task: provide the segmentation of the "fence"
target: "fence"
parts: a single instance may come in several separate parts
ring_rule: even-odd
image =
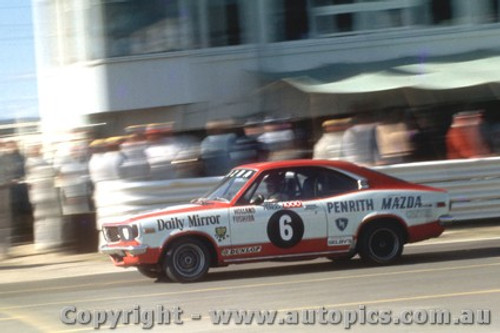
[[[438,161],[374,167],[375,169],[393,176],[417,183],[429,185],[448,190],[453,202],[451,214],[460,221],[500,217],[500,158],[493,158]],[[95,197],[97,206],[98,226],[105,222],[122,221],[125,216],[138,213],[142,211],[160,209],[177,204],[188,203],[191,199],[200,197],[219,181],[220,177],[183,179],[149,182],[110,181],[97,184]]]
[[[380,171],[393,176],[417,183],[424,184],[445,189],[449,192],[452,202],[451,214],[459,221],[473,220],[500,217],[500,157],[491,158],[441,161],[394,165],[374,168]]]

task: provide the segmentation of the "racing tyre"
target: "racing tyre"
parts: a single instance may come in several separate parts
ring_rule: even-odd
[[[362,233],[359,240],[359,255],[364,261],[375,264],[384,265],[390,264],[400,257],[403,249],[403,238],[401,229],[397,226],[386,223],[376,223],[378,224],[369,225]]]
[[[200,241],[196,239],[184,239],[174,243],[167,252],[165,263],[165,272],[168,278],[177,282],[194,282],[204,277],[210,266],[210,254],[206,246]]]
[[[145,266],[137,266],[137,270],[143,275],[146,277],[156,279],[161,277],[162,275],[161,269],[160,269],[156,266],[152,265],[149,265]]]

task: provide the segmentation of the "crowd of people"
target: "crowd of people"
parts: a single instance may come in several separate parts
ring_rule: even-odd
[[[487,124],[484,120],[483,110],[457,112],[452,116],[450,125],[442,136],[436,135],[432,138],[428,137],[425,129],[419,126],[415,119],[407,116],[402,110],[395,109],[385,115],[384,120],[375,120],[373,114],[367,113],[360,113],[351,118],[341,118],[325,120],[322,125],[324,133],[314,146],[313,158],[324,159],[341,159],[364,165],[382,165],[403,163],[424,160],[429,156],[428,152],[434,150],[441,142],[444,147],[443,157],[450,159],[473,158],[486,157],[497,153],[500,147],[498,126],[494,124]]]
[[[238,126],[231,119],[207,122],[205,137],[200,139],[197,135],[174,133],[174,123],[162,123],[127,127],[125,131],[126,135],[91,141],[87,148],[83,146],[74,146],[80,159],[84,156],[88,156],[88,167],[89,175],[93,183],[104,180],[119,179],[140,181],[145,180],[165,180],[177,178],[207,177],[224,175],[232,168],[238,165],[263,161],[307,157],[298,147],[295,131],[289,122],[271,119],[263,124],[251,122]],[[68,154],[62,154],[68,161]]]
[[[426,136],[426,128],[400,110],[395,109],[384,114],[384,118],[375,118],[375,113],[362,112],[349,117],[339,117],[324,120],[322,124],[322,135],[317,139],[313,137],[311,130],[289,120],[269,119],[238,124],[231,120],[212,121],[207,123],[204,136],[176,132],[173,123],[162,123],[130,126],[124,129],[123,135],[105,138],[89,139],[89,132],[76,130],[71,139],[58,144],[52,154],[43,153],[42,144],[32,145],[24,150],[26,158],[13,140],[1,142],[0,160],[4,181],[10,200],[14,242],[31,240],[33,236],[33,206],[41,205],[31,199],[28,184],[37,178],[50,176],[57,195],[57,199],[68,230],[63,232],[76,236],[89,229],[88,224],[95,225],[95,210],[92,193],[99,182],[116,180],[133,181],[158,181],[182,178],[221,176],[237,165],[255,162],[301,158],[332,159],[341,159],[368,166],[409,162],[425,159],[425,154],[437,145]],[[451,118],[442,140],[446,157],[452,159],[490,156],[500,151],[500,136],[497,126],[485,123],[482,111],[456,112]]]

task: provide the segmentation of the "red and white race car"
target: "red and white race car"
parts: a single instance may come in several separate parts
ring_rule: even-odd
[[[404,244],[439,236],[444,230],[442,223],[449,220],[449,197],[446,191],[397,179],[364,167],[340,161],[304,160],[291,160],[244,165],[233,169],[211,192],[187,205],[177,206],[136,216],[120,223],[103,224],[103,230],[106,242],[99,250],[110,255],[116,266],[136,266],[140,272],[149,277],[167,276],[174,281],[188,282],[201,279],[210,267],[223,266],[230,264],[269,260],[283,260],[323,257],[332,258],[349,258],[357,254],[366,261],[379,264],[391,264],[401,255]]]

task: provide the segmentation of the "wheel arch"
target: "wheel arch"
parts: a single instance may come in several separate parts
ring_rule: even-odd
[[[201,242],[206,246],[210,253],[210,257],[211,267],[217,266],[220,264],[219,260],[218,247],[214,240],[207,234],[202,232],[191,231],[189,232],[179,233],[165,240],[162,247],[160,259],[159,264],[163,265],[168,251],[174,243],[184,240],[191,239],[195,239]]]
[[[391,223],[396,226],[402,232],[403,240],[403,244],[407,243],[409,239],[409,235],[408,226],[402,218],[395,215],[387,214],[382,215],[378,215],[372,216],[362,221],[363,222],[359,225],[355,234],[355,239],[359,239],[363,232],[370,226],[377,224],[387,223]]]

